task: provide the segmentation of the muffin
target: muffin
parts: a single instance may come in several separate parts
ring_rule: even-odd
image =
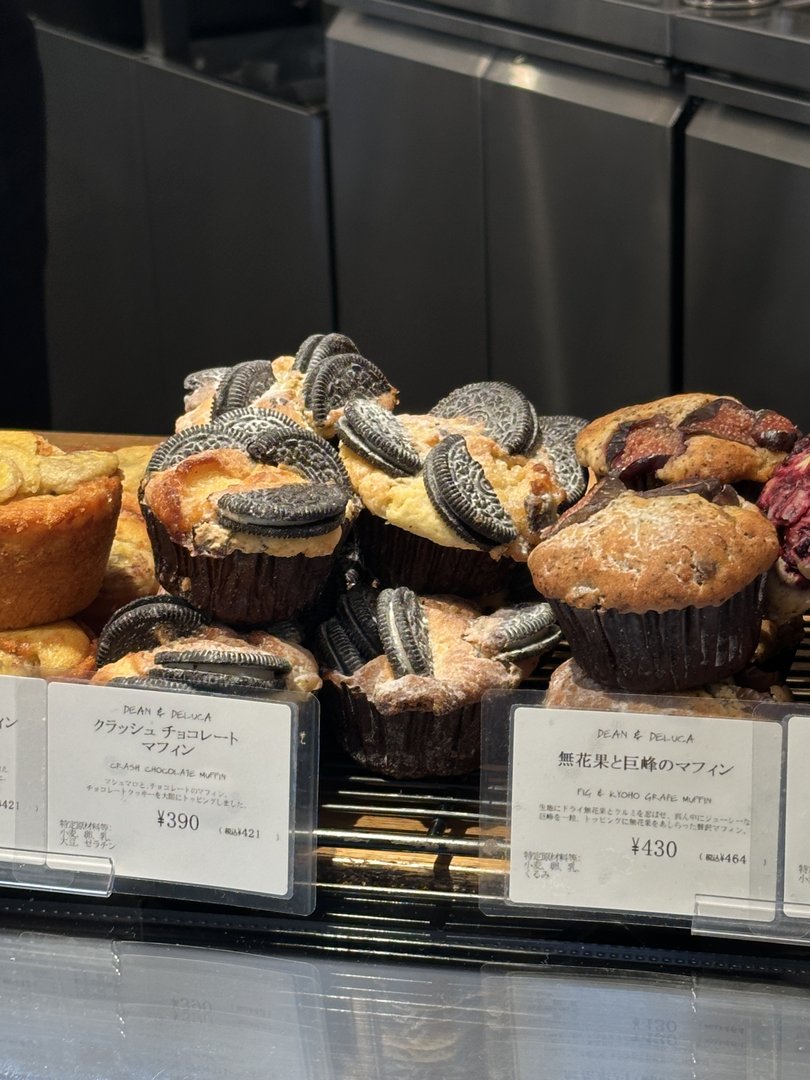
[[[323,439],[278,413],[271,413],[277,424],[258,436],[240,428],[194,427],[170,438],[154,453],[141,489],[141,507],[154,551],[156,576],[162,587],[211,617],[236,625],[254,626],[285,618],[314,604],[329,577],[336,554],[358,510],[347,477],[335,451]]]
[[[357,398],[370,398],[386,409],[394,409],[398,393],[379,368],[361,355],[352,341],[341,334],[313,334],[302,345],[295,356],[282,356],[272,360],[252,360],[224,368],[213,368],[193,373],[186,378],[185,414],[175,423],[178,431],[214,421],[236,409],[247,407],[276,410],[328,439],[333,437],[336,423],[348,402]]]
[[[731,484],[750,482],[760,484],[767,481],[792,448],[800,432],[789,420],[770,410],[754,411],[733,398],[706,394],[688,393],[623,408],[592,422],[578,434],[576,448],[580,462],[600,478],[606,475],[616,476],[631,486],[641,488],[699,478],[712,478]]]
[[[62,620],[47,625],[0,632],[0,675],[39,677],[47,679],[67,678],[76,679],[90,678],[95,666],[95,644],[93,638],[77,623],[71,620]]]
[[[503,383],[480,383],[461,388],[426,415],[392,415],[368,400],[349,404],[337,426],[341,458],[365,510],[358,522],[358,536],[365,560],[380,582],[387,585],[406,585],[418,592],[444,592],[477,597],[506,587],[517,563],[524,563],[544,527],[556,520],[560,507],[575,500],[584,490],[583,474],[573,455],[573,426],[568,432],[542,442],[541,422],[526,397]],[[545,421],[580,423],[573,418],[541,418]]]
[[[750,715],[760,704],[781,704],[790,702],[793,697],[786,686],[773,686],[763,691],[740,686],[731,679],[680,692],[678,696],[665,695],[640,697],[609,692],[586,675],[574,660],[567,660],[551,676],[543,707],[615,712],[664,712],[668,714],[731,717]]]
[[[553,646],[560,637],[547,604],[534,604],[484,617],[474,604],[451,597],[420,597],[405,587],[379,592],[359,586],[342,595],[336,615],[319,627],[317,651],[325,667],[323,690],[326,720],[335,726],[342,746],[355,760],[372,771],[399,779],[464,774],[478,767],[480,760],[480,703],[487,689],[513,689],[532,671],[540,654]]]
[[[810,610],[810,435],[797,442],[791,455],[780,465],[764,488],[757,505],[777,529],[780,545],[779,556],[768,577],[766,589],[766,614],[776,622],[786,622]]]
[[[722,680],[745,666],[754,652],[759,637],[763,576],[775,560],[779,547],[774,528],[754,506],[741,499],[731,487],[709,479],[633,493],[616,479],[604,479],[543,538],[528,560],[536,589],[551,603],[575,659],[587,675],[606,687],[642,692],[682,690]]]
[[[79,451],[67,454],[31,432],[0,432],[0,629],[14,629],[48,624],[71,616],[85,608],[99,591],[110,551],[121,498],[121,482],[116,455],[97,451]]]
[[[123,482],[121,505],[112,546],[100,591],[93,601],[81,614],[82,620],[98,631],[116,610],[133,599],[157,594],[159,588],[155,575],[153,554],[148,532],[140,508],[137,494],[149,460],[154,450],[155,446],[136,446],[122,448],[116,451]]]
[[[257,630],[241,634],[222,626],[213,625],[182,601],[169,597],[154,597],[130,604],[112,618],[100,635],[98,651],[99,668],[91,680],[94,684],[232,694],[239,696],[260,696],[279,690],[309,693],[318,690],[321,684],[315,658],[296,641],[277,632]]]

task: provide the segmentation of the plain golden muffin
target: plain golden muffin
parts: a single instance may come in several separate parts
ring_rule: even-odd
[[[94,641],[86,631],[72,620],[63,620],[52,624],[0,632],[0,674],[4,675],[49,678],[89,678],[93,672],[95,656]]]
[[[116,454],[95,451],[78,451],[67,455],[41,437],[29,432],[0,432],[0,625],[1,630],[41,625],[64,619],[83,609],[97,594],[104,575],[121,501],[121,481]]]

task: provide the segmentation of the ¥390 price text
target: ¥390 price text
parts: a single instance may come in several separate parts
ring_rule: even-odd
[[[160,809],[157,813],[157,826],[172,829],[197,831],[200,825],[199,818],[196,814],[177,813],[171,811],[165,812]]]
[[[671,859],[676,857],[678,852],[678,847],[676,841],[665,841],[661,839],[654,840],[648,839],[642,843],[640,838],[633,837],[631,841],[631,850],[634,855],[642,855],[657,858],[667,858]]]

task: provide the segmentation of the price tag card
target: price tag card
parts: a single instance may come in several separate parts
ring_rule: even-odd
[[[48,729],[48,843],[49,851],[106,855],[113,860],[116,888],[139,892],[157,891],[136,883],[173,883],[178,888],[158,890],[164,895],[189,896],[186,887],[226,890],[230,893],[286,897],[292,893],[296,756],[295,706],[284,702],[54,683],[49,688]]]
[[[810,791],[807,780],[807,764],[810,759],[810,716],[796,715],[788,719],[785,827],[784,893],[784,914],[791,918],[810,919]]]
[[[46,698],[47,692],[44,680],[3,675],[0,679],[0,848],[39,848],[43,845],[45,821],[45,786],[44,763]]]
[[[511,752],[511,863],[507,898],[515,905],[545,906],[693,917],[697,895],[776,901],[779,786],[782,732],[780,724],[737,719],[545,709],[519,707],[514,710]],[[750,918],[768,918],[768,906],[760,904]]]

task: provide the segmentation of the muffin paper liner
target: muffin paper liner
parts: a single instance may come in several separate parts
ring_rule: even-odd
[[[147,505],[141,505],[154,553],[156,577],[166,591],[185,600],[210,617],[230,625],[257,626],[289,617],[314,605],[327,582],[339,547],[330,555],[311,558],[301,554],[289,557],[245,553],[236,551],[224,556],[217,556],[195,553],[172,540],[167,530]]]
[[[334,726],[342,748],[358,763],[376,773],[398,779],[455,776],[475,771],[480,765],[481,704],[476,703],[439,715],[425,711],[407,711],[391,715],[382,715],[363,693],[341,684],[325,681],[321,693],[327,719],[324,728]]]
[[[421,594],[445,593],[467,597],[472,597],[497,592],[507,587],[517,564],[507,555],[495,561],[487,552],[443,546],[387,523],[381,518],[364,510],[357,520],[357,534],[365,564],[383,586],[407,586]]]
[[[721,680],[745,667],[755,651],[759,637],[764,577],[759,577],[718,607],[691,607],[666,612],[624,613],[609,609],[581,609],[556,601],[551,603],[575,660],[587,675],[606,687],[641,693],[682,690]]]

